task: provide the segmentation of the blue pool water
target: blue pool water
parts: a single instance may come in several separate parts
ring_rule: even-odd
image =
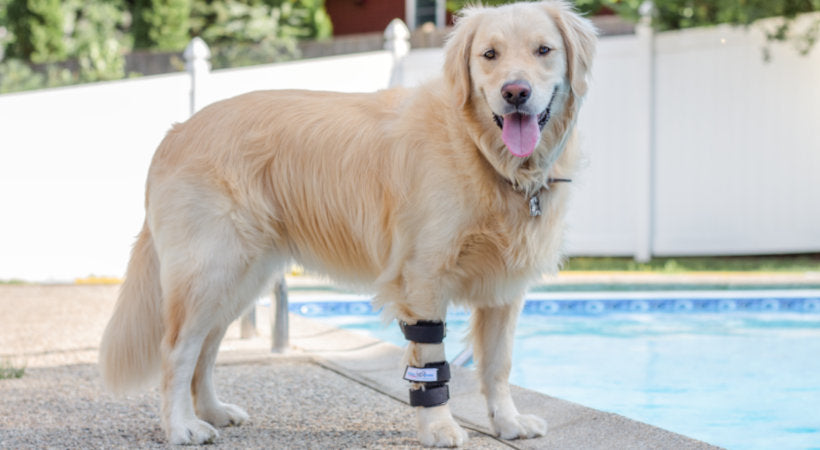
[[[701,293],[661,293],[532,295],[528,300],[517,329],[511,383],[606,411],[610,411],[730,449],[797,449],[820,448],[820,291],[785,291],[781,292]],[[365,298],[351,297],[342,301],[326,299],[292,303],[290,310],[401,345],[406,342],[395,324],[384,326]],[[445,341],[449,360],[463,349],[468,317],[463,311],[448,316],[448,335]]]

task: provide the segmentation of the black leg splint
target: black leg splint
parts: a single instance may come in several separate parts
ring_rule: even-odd
[[[423,367],[407,366],[403,379],[422,385],[420,389],[410,389],[410,405],[428,407],[443,405],[449,400],[449,390],[447,383],[450,378],[450,371],[449,364],[445,361],[428,363]],[[405,338],[416,343],[435,344],[441,343],[446,335],[446,328],[444,322],[432,321],[421,321],[414,325],[409,325],[403,321],[399,323]]]

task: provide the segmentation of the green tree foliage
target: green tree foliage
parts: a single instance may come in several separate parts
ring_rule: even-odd
[[[35,72],[26,64],[22,60],[16,59],[11,59],[0,64],[0,94],[10,92],[23,91],[37,89],[46,85],[45,80],[45,75]]]
[[[324,7],[325,0],[0,0],[0,93],[92,81],[117,79],[125,76],[125,54],[135,47],[161,51],[179,51],[185,47],[192,36],[201,36],[212,48],[214,68],[228,67],[290,59],[298,55],[296,40],[326,38],[332,34],[332,25]]]
[[[298,39],[323,39],[331,37],[333,28],[330,18],[326,12],[324,6],[324,0],[268,0],[269,4],[281,11],[279,23],[282,28],[282,34],[286,36],[291,36]]]
[[[13,39],[13,34],[9,29],[9,25],[7,11],[11,0],[0,0],[0,62],[5,57],[7,44]]]
[[[7,28],[9,24],[8,19],[8,13],[7,13],[9,5],[11,2],[11,0],[0,0],[0,28],[2,35],[0,38],[0,44],[2,44],[2,39],[6,37],[8,32]]]
[[[4,93],[38,89],[45,87],[54,87],[72,84],[76,82],[74,77],[68,69],[61,68],[56,65],[52,64],[47,65],[43,70],[38,71],[34,71],[29,65],[18,59],[10,59],[0,63],[0,94]]]
[[[655,2],[655,14],[653,20],[656,27],[661,30],[679,29],[725,23],[747,25],[759,19],[778,16],[788,18],[794,18],[797,14],[811,11],[820,10],[820,0],[664,0]],[[636,11],[640,3],[638,0],[609,0],[616,8],[624,4],[629,10]]]
[[[122,0],[63,0],[61,4],[61,21],[60,40],[62,51],[59,59],[54,53],[45,65],[42,60],[19,56],[14,45],[16,38],[12,36],[7,56],[14,56],[0,63],[0,93],[94,81],[119,79],[125,77],[125,54],[131,47],[131,39],[127,32],[130,17]],[[36,71],[28,63],[39,63]]]
[[[258,43],[271,38],[279,34],[279,11],[264,2],[243,0],[226,0],[217,2],[207,2],[201,1],[195,2],[191,22],[191,33],[201,37],[210,45],[218,46],[233,43],[243,44],[252,43]]]
[[[332,33],[332,26],[324,8],[324,0],[228,0],[216,2],[199,1],[194,2],[191,21],[191,33],[204,39],[212,49],[212,63],[215,68],[240,66],[292,59],[299,55],[296,44],[299,39],[315,39],[329,37]]]
[[[280,24],[281,10],[261,1],[226,0],[212,3],[197,2],[192,13],[192,34],[202,37],[210,46],[212,54],[211,61],[214,68],[239,66],[291,59],[297,55],[296,40],[292,37],[283,35]]]
[[[268,35],[275,35],[280,38],[295,39],[322,39],[332,36],[332,23],[324,8],[324,0],[226,0],[222,1],[194,0],[191,17],[191,35],[205,37],[206,30],[213,34],[219,35],[220,39],[230,39],[234,36],[237,41],[259,40]],[[243,25],[252,28],[245,31]]]
[[[135,0],[133,12],[134,22],[134,47],[166,51],[178,51],[184,49],[190,38],[189,33],[192,4],[191,0]]]
[[[96,0],[91,8],[87,0],[63,0],[63,8],[66,19],[66,43],[69,55],[78,62],[79,68],[77,75],[80,81],[84,82],[119,79],[125,77],[125,53],[131,49],[131,39],[127,32],[127,27],[131,21],[123,0]]]
[[[791,41],[801,54],[806,54],[811,50],[820,34],[820,19],[812,21],[806,27],[798,28],[794,19],[799,14],[820,10],[820,0],[664,0],[655,2],[652,21],[654,27],[659,30],[671,30],[725,23],[737,25],[747,25],[764,18],[776,17],[780,19],[766,25],[764,31],[769,41]],[[635,16],[633,7],[629,7],[632,11],[627,15]],[[764,49],[764,55],[768,60],[768,49]],[[623,1],[607,0],[619,4]],[[627,0],[636,4],[639,0]]]
[[[63,60],[66,56],[66,51],[63,39],[63,16],[59,0],[11,0],[8,5],[7,18],[14,39],[8,44],[7,50],[10,56],[15,56],[34,63],[44,63]]]

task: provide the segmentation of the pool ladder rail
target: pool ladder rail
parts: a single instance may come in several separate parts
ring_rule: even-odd
[[[286,353],[289,347],[289,328],[288,305],[288,294],[284,274],[280,274],[274,282],[270,316],[271,330],[271,352],[276,353]],[[240,319],[240,338],[247,339],[257,336],[255,307],[251,307]]]
[[[472,345],[469,345],[456,355],[450,363],[452,365],[460,367],[465,367],[469,365],[473,362],[473,350]]]

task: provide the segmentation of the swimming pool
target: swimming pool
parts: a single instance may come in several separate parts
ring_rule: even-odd
[[[724,447],[772,449],[820,448],[820,291],[798,291],[592,293],[588,294],[531,294],[526,304],[517,329],[511,381],[518,385],[595,408],[616,413]],[[291,303],[290,310],[404,346],[406,342],[395,323],[385,328],[365,297],[332,295],[326,298],[305,298]],[[448,315],[447,356],[451,360],[464,346],[468,315],[461,310]]]

